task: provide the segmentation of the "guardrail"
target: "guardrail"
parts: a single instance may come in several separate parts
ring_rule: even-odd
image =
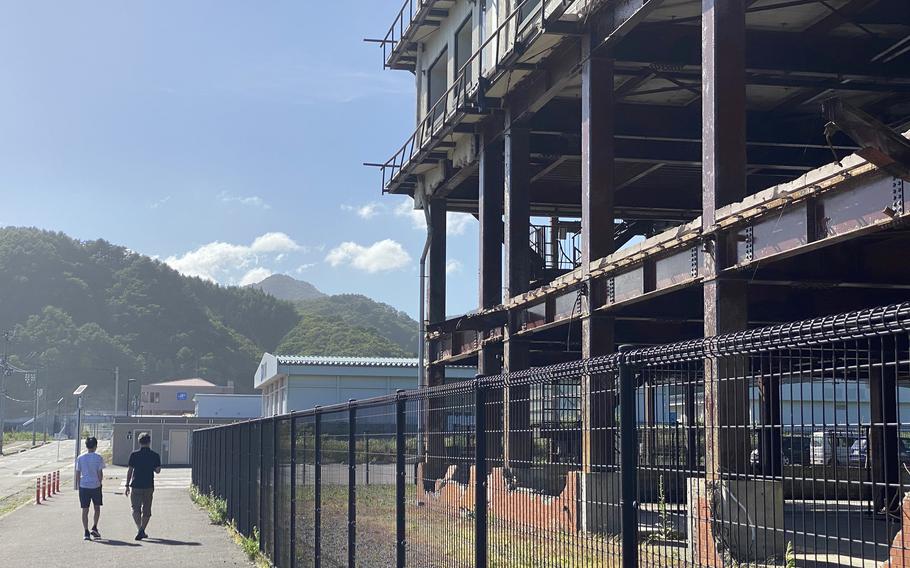
[[[229,516],[244,535],[260,530],[262,548],[277,566],[518,566],[689,566],[878,565],[910,555],[910,445],[902,438],[910,429],[910,302],[696,341],[631,350],[606,356],[321,408],[195,432],[193,439],[193,484],[227,500]]]

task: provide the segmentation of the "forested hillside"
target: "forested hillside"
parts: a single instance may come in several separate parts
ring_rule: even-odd
[[[24,368],[39,368],[39,383],[49,384],[51,397],[70,393],[76,384],[89,384],[88,399],[109,407],[113,400],[113,368],[121,367],[122,397],[126,378],[135,378],[140,382],[153,382],[177,377],[202,376],[223,384],[232,379],[240,391],[251,390],[251,372],[263,351],[273,350],[300,319],[293,305],[253,289],[220,286],[200,279],[184,277],[163,263],[101,240],[80,242],[60,233],[21,228],[1,228],[0,233],[0,329],[16,329],[16,335],[9,345],[12,362]],[[9,377],[10,396],[23,398],[29,392],[21,377]]]
[[[239,393],[252,391],[252,372],[264,351],[300,355],[413,356],[416,350],[417,323],[403,312],[360,295],[325,296],[310,284],[284,276],[272,279],[267,288],[274,294],[309,295],[311,299],[291,303],[253,287],[227,287],[182,275],[161,262],[101,240],[81,242],[59,233],[27,228],[0,228],[0,330],[15,330],[15,336],[8,346],[12,363],[24,369],[39,369],[39,385],[48,388],[50,401],[70,393],[78,384],[88,384],[87,398],[94,407],[109,409],[113,403],[114,368],[121,368],[120,409],[125,408],[126,379],[135,378],[140,384],[196,376],[222,384],[233,380]],[[22,375],[7,378],[10,398],[25,401],[33,396]],[[10,400],[9,418],[30,410],[29,403]]]

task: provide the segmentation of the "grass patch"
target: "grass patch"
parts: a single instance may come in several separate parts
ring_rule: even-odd
[[[258,528],[254,526],[252,536],[247,536],[238,531],[234,521],[227,519],[227,501],[210,493],[206,494],[193,484],[189,490],[191,500],[198,506],[206,511],[212,524],[226,527],[232,539],[243,551],[249,560],[258,568],[271,568],[271,563],[268,559],[260,550],[260,533]]]
[[[22,490],[18,492],[0,499],[0,518],[1,518],[34,500],[34,493],[32,489]]]

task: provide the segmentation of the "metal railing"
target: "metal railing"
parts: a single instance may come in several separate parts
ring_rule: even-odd
[[[432,144],[450,133],[458,114],[466,112],[481,113],[486,112],[485,86],[500,69],[500,65],[508,58],[513,57],[522,37],[532,37],[530,30],[541,31],[545,29],[549,18],[562,15],[576,0],[560,4],[557,12],[551,7],[548,14],[548,2],[543,0],[522,0],[461,67],[452,83],[417,123],[417,127],[400,148],[383,164],[371,164],[381,169],[383,192],[387,191],[388,186],[417,158],[429,153]],[[484,54],[491,52],[493,60],[488,69],[484,69]]]
[[[228,514],[243,535],[261,529],[261,546],[276,566],[552,567],[583,566],[876,566],[910,556],[910,397],[910,303],[688,342],[619,352],[612,355],[349,403],[195,432],[193,439],[193,484],[228,501]]]

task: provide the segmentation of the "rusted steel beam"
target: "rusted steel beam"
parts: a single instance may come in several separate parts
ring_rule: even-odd
[[[880,121],[838,97],[827,99],[823,104],[824,113],[829,123],[825,133],[831,133],[833,128],[840,129],[861,146],[857,154],[891,174],[910,181],[910,142]]]

